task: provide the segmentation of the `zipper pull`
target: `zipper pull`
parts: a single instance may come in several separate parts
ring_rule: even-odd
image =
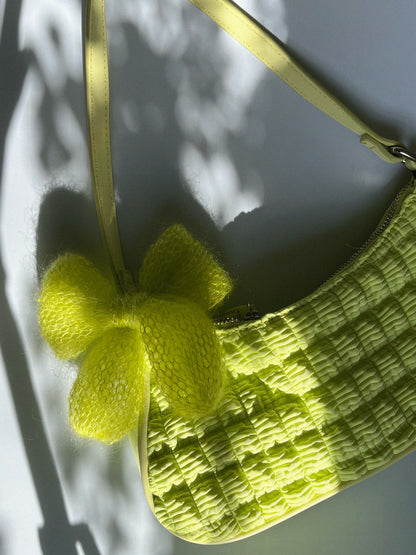
[[[214,324],[218,326],[223,326],[230,327],[246,321],[256,320],[260,318],[260,315],[256,308],[254,304],[248,303],[248,304],[235,307],[213,317]]]

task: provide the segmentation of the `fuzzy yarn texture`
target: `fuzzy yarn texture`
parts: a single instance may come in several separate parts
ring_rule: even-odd
[[[79,434],[110,443],[120,440],[135,424],[149,392],[149,383],[154,380],[170,407],[183,418],[189,419],[209,413],[215,408],[222,396],[225,377],[220,346],[213,324],[206,312],[217,306],[232,289],[231,278],[219,265],[209,251],[180,225],[174,225],[165,231],[146,254],[139,276],[138,292],[127,295],[120,295],[113,284],[89,261],[80,255],[66,254],[57,259],[46,272],[42,281],[39,299],[39,321],[42,334],[59,358],[66,359],[82,358],[81,366],[69,398],[71,425]]]

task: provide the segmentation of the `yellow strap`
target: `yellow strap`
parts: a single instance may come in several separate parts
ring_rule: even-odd
[[[122,292],[130,291],[133,285],[132,279],[124,264],[117,223],[113,181],[110,134],[110,108],[108,62],[105,11],[104,0],[89,0],[87,6],[85,52],[86,84],[90,155],[95,200],[103,241],[109,257],[112,271],[117,285]]]
[[[392,154],[387,147],[402,146],[395,141],[382,137],[373,131],[335,97],[305,71],[285,50],[278,40],[274,37],[239,6],[229,0],[189,0],[197,7],[234,38],[244,46],[295,91],[322,111],[361,137],[361,142],[372,150],[385,161],[393,163],[404,162],[409,169],[416,170],[416,161],[408,158]]]

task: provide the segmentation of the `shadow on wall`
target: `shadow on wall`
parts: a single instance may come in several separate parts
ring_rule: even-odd
[[[210,216],[184,186],[178,163],[181,145],[184,140],[183,133],[178,125],[175,113],[177,95],[166,76],[167,59],[154,54],[132,24],[122,24],[121,31],[125,44],[125,57],[122,66],[110,61],[113,107],[112,129],[115,184],[119,198],[118,217],[123,249],[128,267],[136,274],[143,255],[149,246],[165,228],[174,223],[180,222],[197,236],[202,237],[215,249],[220,250],[219,232]],[[130,130],[121,114],[127,105],[136,116],[138,129]]]
[[[44,520],[44,525],[39,531],[40,545],[45,554],[65,553],[77,555],[76,542],[82,544],[86,553],[93,555],[99,553],[94,540],[86,524],[71,526],[67,516],[61,487],[44,428],[37,400],[33,389],[28,362],[18,329],[9,305],[5,289],[6,275],[1,267],[0,272],[0,344],[6,372],[28,463]],[[0,45],[0,66],[12,68],[0,90],[0,175],[2,175],[6,141],[11,120],[20,97],[27,72],[35,63],[33,52],[19,50],[17,41],[22,4],[21,0],[6,1],[3,19],[3,26]]]

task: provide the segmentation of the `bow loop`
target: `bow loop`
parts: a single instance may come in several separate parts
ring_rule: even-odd
[[[42,334],[59,358],[66,359],[75,358],[86,350],[89,345],[111,325],[110,308],[116,296],[115,286],[101,274],[97,268],[87,259],[79,255],[67,254],[57,259],[50,267],[43,278],[41,292],[39,298],[39,321]]]
[[[75,382],[70,395],[70,422],[75,431],[81,435],[92,437],[106,443],[112,443],[119,440],[134,426],[144,401],[145,389],[145,353],[143,343],[140,339],[139,332],[125,328],[109,330],[93,345],[86,356]]]
[[[139,280],[140,288],[151,295],[160,294],[167,294],[179,297],[184,297],[198,304],[205,310],[210,311],[219,304],[230,292],[232,288],[232,282],[226,271],[218,264],[213,256],[202,243],[196,240],[180,225],[173,225],[164,232],[153,246],[147,252],[140,271]]]
[[[224,375],[219,345],[213,324],[200,306],[187,299],[155,297],[151,297],[140,309],[141,332],[151,367],[157,383],[169,404],[186,419],[205,414],[214,408],[221,394],[224,383]]]

